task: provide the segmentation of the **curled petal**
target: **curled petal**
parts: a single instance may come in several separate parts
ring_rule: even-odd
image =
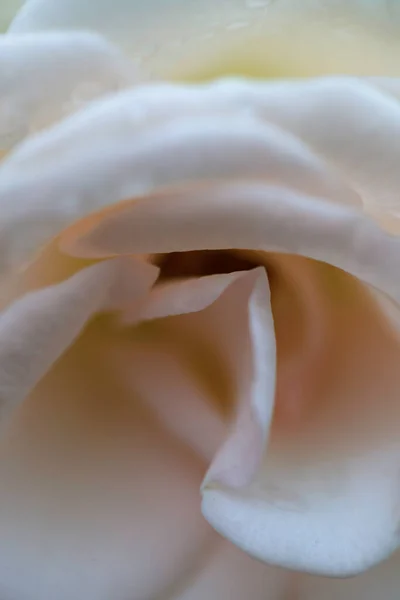
[[[144,295],[156,278],[158,270],[154,267],[128,260],[122,261],[112,261],[84,269],[68,280],[52,287],[30,293],[15,302],[0,315],[0,383],[2,419],[24,400],[26,396],[52,365],[75,340],[91,317],[98,312],[120,309]]]
[[[91,33],[76,32],[32,34],[0,37],[0,151],[8,150],[26,136],[55,122],[80,108],[85,104],[97,97],[132,83],[134,75],[133,68],[118,50],[99,36]]]

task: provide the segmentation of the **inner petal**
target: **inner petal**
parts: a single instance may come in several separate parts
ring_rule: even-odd
[[[121,348],[119,335],[105,334],[104,324],[94,322],[29,396],[1,443],[0,454],[0,590],[2,597],[17,597],[23,600],[86,598],[96,600],[158,597],[187,570],[191,570],[201,554],[208,548],[210,531],[200,514],[198,492],[205,467],[203,460],[156,420],[146,405],[146,394],[157,392],[159,404],[166,400],[162,386],[157,389],[127,387],[122,377],[117,377],[113,359]],[[175,368],[175,378],[169,380],[169,394],[184,393],[188,404],[197,393]],[[151,362],[153,375],[158,373],[156,353]],[[140,368],[141,362],[137,361],[132,367]]]

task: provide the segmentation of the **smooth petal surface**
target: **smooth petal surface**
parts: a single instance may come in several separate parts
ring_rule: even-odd
[[[293,590],[293,595],[301,600],[312,600],[316,598],[319,600],[375,600],[379,599],[386,600],[397,600],[399,595],[400,581],[399,565],[400,559],[399,552],[389,560],[361,575],[347,580],[335,580],[324,578],[301,576],[297,576],[296,584]]]
[[[71,597],[107,600],[111,596],[123,600],[128,597],[148,599],[174,597],[196,579],[215,552],[222,567],[228,570],[230,560],[235,564],[237,551],[216,549],[216,537],[201,518],[198,492],[208,453],[216,450],[226,434],[227,423],[204,383],[209,382],[218,396],[215,374],[203,375],[204,360],[194,360],[190,367],[191,347],[183,338],[208,342],[213,351],[212,361],[231,385],[232,402],[253,384],[248,368],[252,360],[247,342],[249,323],[246,307],[253,289],[263,293],[263,311],[266,278],[263,269],[244,274],[203,280],[203,306],[193,305],[194,313],[177,315],[169,292],[164,309],[165,318],[149,322],[151,330],[93,324],[40,383],[21,408],[0,446],[0,530],[0,591],[6,596],[38,600],[63,600]],[[262,584],[270,579],[268,566],[255,565],[240,584],[243,592],[261,589]],[[212,566],[210,575],[200,581],[198,589],[224,590],[224,582],[216,576]],[[274,388],[274,357],[268,356],[267,386]],[[266,309],[267,318],[270,352],[274,353],[272,320]],[[108,269],[112,262],[95,266],[90,269]],[[124,298],[135,305],[138,298],[134,294]],[[199,283],[195,284],[192,295],[196,302]],[[82,302],[69,298],[69,304],[82,306]],[[120,307],[125,295],[118,295]],[[243,556],[245,566],[252,561]],[[180,298],[178,283],[175,299]],[[79,291],[87,297],[82,285]]]
[[[53,33],[33,34],[13,36],[0,36],[0,151],[6,151],[26,136],[55,122],[69,114],[76,111],[91,100],[104,94],[116,91],[134,82],[134,67],[118,50],[99,36],[92,33],[57,32]]]
[[[25,1],[23,0],[3,0],[0,9],[0,32],[5,31],[16,14]]]
[[[237,182],[173,190],[125,203],[88,218],[65,232],[61,238],[61,247],[69,254],[87,258],[104,257],[116,254],[182,252],[204,248],[213,249],[237,248],[297,254],[329,263],[380,289],[399,302],[400,289],[395,276],[399,262],[400,239],[386,234],[377,224],[354,208],[326,202],[320,199],[296,193],[282,187],[269,186],[262,183],[241,183]]]
[[[113,358],[120,349],[119,336],[105,335],[95,324],[59,361],[25,401],[0,446],[0,590],[2,597],[23,600],[125,600],[129,598],[153,599],[168,597],[168,590],[195,568],[211,543],[210,531],[199,510],[199,489],[205,466],[199,457],[161,425],[145,405],[149,393],[154,401],[154,386],[138,390],[126,387],[113,365]],[[189,404],[198,392],[191,386],[185,386],[185,399]],[[160,404],[168,399],[163,386],[157,389]],[[183,391],[179,378],[167,382],[176,384],[175,393]],[[141,366],[139,361],[130,365],[132,371]],[[157,365],[153,362],[152,379],[157,374]],[[174,395],[174,389],[168,388],[168,394]]]
[[[298,423],[299,437],[278,427],[277,455],[266,453],[263,466],[257,473],[263,445],[268,436],[271,405],[265,387],[259,397],[265,414],[257,413],[255,425],[246,413],[222,454],[217,456],[206,479],[203,508],[205,515],[218,531],[258,558],[288,567],[338,575],[350,575],[366,569],[392,552],[398,544],[396,507],[398,494],[396,473],[400,455],[397,434],[389,434],[390,424],[399,423],[397,404],[399,344],[396,335],[379,316],[365,289],[335,275],[327,289],[316,292],[318,301],[303,328],[312,333],[312,320],[316,318],[320,328],[326,323],[337,323],[324,333],[326,346],[332,354],[321,358],[319,342],[312,341],[311,352],[300,352],[288,387],[287,377],[283,376],[286,389],[280,402],[291,404],[291,386],[298,397],[299,411],[292,422]],[[399,240],[386,234],[372,221],[353,207],[329,203],[274,187],[237,183],[210,185],[198,189],[186,188],[123,204],[71,230],[71,238],[65,237],[66,246],[78,255],[97,256],[116,253],[179,252],[205,248],[237,248],[300,254],[332,264],[382,290],[398,301],[400,296],[394,273],[398,271]],[[321,384],[310,395],[307,383],[320,359],[325,367],[331,360],[337,373],[333,381],[330,369],[323,371]],[[262,375],[271,362],[259,348],[253,357]],[[347,433],[339,434],[345,423],[350,424]],[[310,405],[315,406],[315,418],[311,419]],[[259,324],[253,331],[260,332],[267,330]],[[337,445],[337,439],[342,439],[341,452]],[[255,306],[266,306],[265,300]],[[257,438],[257,427],[263,434]],[[340,291],[338,300],[333,290]],[[380,405],[385,398],[385,409]],[[378,424],[382,417],[382,430]]]
[[[292,575],[282,570],[261,563],[251,558],[224,540],[218,540],[204,562],[203,568],[196,573],[188,583],[185,591],[180,594],[177,589],[176,600],[203,600],[207,598],[217,598],[221,600],[279,600],[286,599]]]
[[[137,0],[60,0],[55,3],[50,0],[29,0],[16,18],[11,28],[12,33],[52,29],[86,28],[98,31],[120,44],[131,53],[148,73],[195,77],[212,77],[227,73],[266,76],[316,75],[324,73],[398,74],[399,45],[396,36],[400,13],[393,3],[380,2],[372,3],[368,0],[335,1],[331,0],[297,2],[293,0],[282,0],[278,2],[229,0],[224,2],[189,0],[151,0],[144,2]]]
[[[130,91],[104,102],[95,103],[74,117],[23,144],[4,162],[0,171],[0,204],[2,215],[3,266],[26,258],[50,237],[74,220],[105,205],[167,185],[191,181],[231,178],[262,179],[338,203],[371,207],[384,213],[394,209],[399,170],[391,167],[398,152],[398,136],[392,135],[400,121],[400,110],[396,102],[374,86],[352,80],[334,79],[306,83],[258,84],[242,82],[231,82],[199,87],[157,86]],[[321,127],[315,128],[315,116],[317,111]]]
[[[83,270],[65,282],[27,295],[15,302],[0,315],[0,388],[2,404],[1,409],[2,421],[18,406],[51,366],[78,336],[90,318],[98,312],[120,309],[135,301],[146,293],[157,277],[158,270],[148,265],[129,260],[121,261],[111,261]]]

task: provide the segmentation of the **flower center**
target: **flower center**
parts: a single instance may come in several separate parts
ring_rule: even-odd
[[[225,274],[234,272],[250,270],[262,264],[251,257],[250,257],[235,252],[223,251],[203,250],[201,251],[177,252],[162,255],[158,255],[152,260],[160,269],[159,282],[171,279],[190,278],[218,274]]]

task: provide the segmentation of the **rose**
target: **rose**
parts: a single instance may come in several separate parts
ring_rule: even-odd
[[[33,29],[99,25],[105,12],[69,1],[54,8],[46,2],[29,2],[0,44],[0,59],[3,69],[0,121],[4,159],[0,171],[3,310],[0,317],[0,382],[3,432],[0,459],[0,594],[4,599],[213,598],[268,600],[292,595],[307,599],[364,598],[398,599],[397,557],[346,582],[281,570],[259,563],[214,534],[200,515],[199,487],[203,476],[203,513],[216,530],[244,551],[271,564],[326,575],[351,575],[370,568],[397,548],[398,383],[397,284],[398,240],[397,204],[398,84],[396,80],[323,79],[295,82],[222,81],[202,86],[155,84],[131,87],[152,69],[163,74],[156,55],[136,71],[128,58],[101,38],[86,33],[22,33]],[[188,52],[175,74],[203,73],[226,68]],[[375,53],[374,39],[366,33],[350,42],[378,57],[382,74],[393,74],[393,57]],[[242,50],[242,33],[217,38],[235,59]],[[124,41],[121,18],[106,25]],[[356,54],[352,65],[361,71],[366,54]],[[138,31],[122,11],[126,32]],[[162,52],[166,70],[172,56]]]

